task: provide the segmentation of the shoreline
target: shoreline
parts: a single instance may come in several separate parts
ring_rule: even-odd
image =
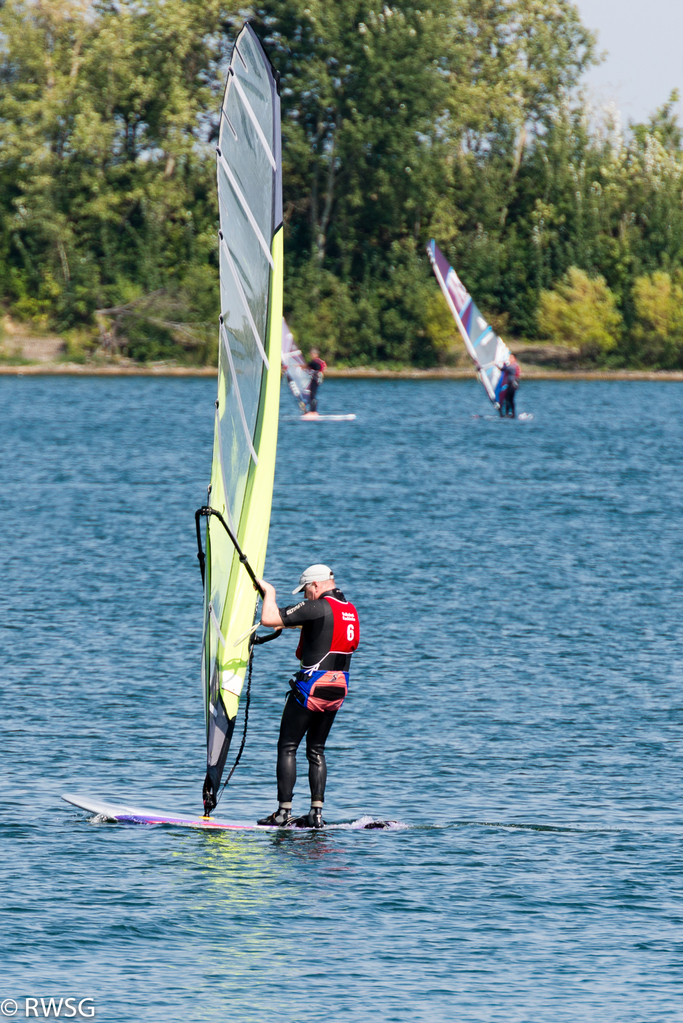
[[[18,365],[0,365],[0,376],[42,376],[163,377],[214,378],[217,371],[215,367],[185,367],[159,364],[150,366],[136,365],[103,365],[41,362]],[[611,370],[565,370],[545,369],[521,364],[523,380],[647,381],[683,382],[683,371]],[[373,367],[329,368],[325,374],[328,379],[425,380],[440,380],[475,379],[475,372],[469,368],[406,369],[400,370],[380,369]]]

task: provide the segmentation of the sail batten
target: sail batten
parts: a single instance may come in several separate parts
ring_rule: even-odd
[[[230,119],[225,111],[221,107],[221,113],[225,118],[228,125],[234,137],[235,141],[238,141],[238,136],[236,131]]]
[[[497,406],[503,367],[510,359],[510,350],[484,318],[452,267],[432,239],[426,249],[436,278],[453,316],[467,351],[474,363],[480,380],[490,400]]]

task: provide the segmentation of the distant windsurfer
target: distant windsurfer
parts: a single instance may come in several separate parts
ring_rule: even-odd
[[[314,564],[302,573],[294,595],[302,591],[305,599],[293,605],[278,609],[275,589],[268,582],[260,581],[264,591],[261,624],[273,628],[302,628],[296,654],[301,666],[290,681],[291,690],[287,695],[280,728],[277,765],[278,810],[257,823],[274,827],[304,827],[321,828],[324,823],[322,816],[327,771],[324,747],[335,717],[347,694],[350,660],[359,643],[359,623],[357,611],[337,587],[332,570],[324,564]],[[296,819],[292,814],[293,793],[296,780],[296,753],[305,734],[312,804],[309,813]]]
[[[310,372],[310,381],[308,389],[308,410],[306,415],[312,417],[317,417],[317,390],[322,383],[327,366],[326,362],[320,358],[319,351],[316,347],[310,350],[311,357],[306,366]]]
[[[502,370],[502,385],[499,392],[499,409],[501,417],[509,417],[516,418],[515,401],[516,392],[519,387],[519,381],[521,370],[515,356],[511,353],[509,358]]]

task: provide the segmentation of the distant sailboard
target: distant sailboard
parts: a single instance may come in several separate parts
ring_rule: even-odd
[[[282,336],[282,366],[284,375],[291,393],[301,413],[301,420],[308,422],[338,422],[356,420],[356,414],[339,414],[321,415],[317,413],[312,413],[307,410],[310,397],[311,372],[302,353],[298,348],[293,335],[283,317]]]
[[[534,415],[531,413],[522,412],[513,419],[512,418],[493,414],[488,415],[472,414],[470,418],[500,422],[505,421],[512,421],[527,422],[534,419]]]
[[[506,344],[498,337],[482,315],[456,273],[432,238],[426,249],[435,275],[453,316],[466,348],[475,365],[478,376],[491,402],[499,408],[500,402],[500,393],[503,383],[503,367],[509,360],[511,353]]]
[[[249,822],[231,821],[214,817],[207,817],[136,807],[104,801],[92,796],[83,794],[65,794],[61,797],[65,802],[90,813],[103,822],[139,825],[165,825],[206,830],[244,830],[274,832],[279,830],[306,831],[321,830],[309,828],[278,829]],[[363,817],[349,824],[328,825],[325,827],[342,828],[348,830],[403,830],[407,826],[395,821],[374,820],[368,817]]]
[[[351,421],[357,418],[355,414],[323,415],[317,414],[313,415],[309,413],[300,417],[300,421],[311,422],[330,422]]]

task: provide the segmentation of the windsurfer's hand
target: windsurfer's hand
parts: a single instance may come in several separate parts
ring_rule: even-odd
[[[264,580],[258,580],[259,584],[263,591],[266,596],[271,596],[274,600],[276,597],[276,590],[271,584]]]

